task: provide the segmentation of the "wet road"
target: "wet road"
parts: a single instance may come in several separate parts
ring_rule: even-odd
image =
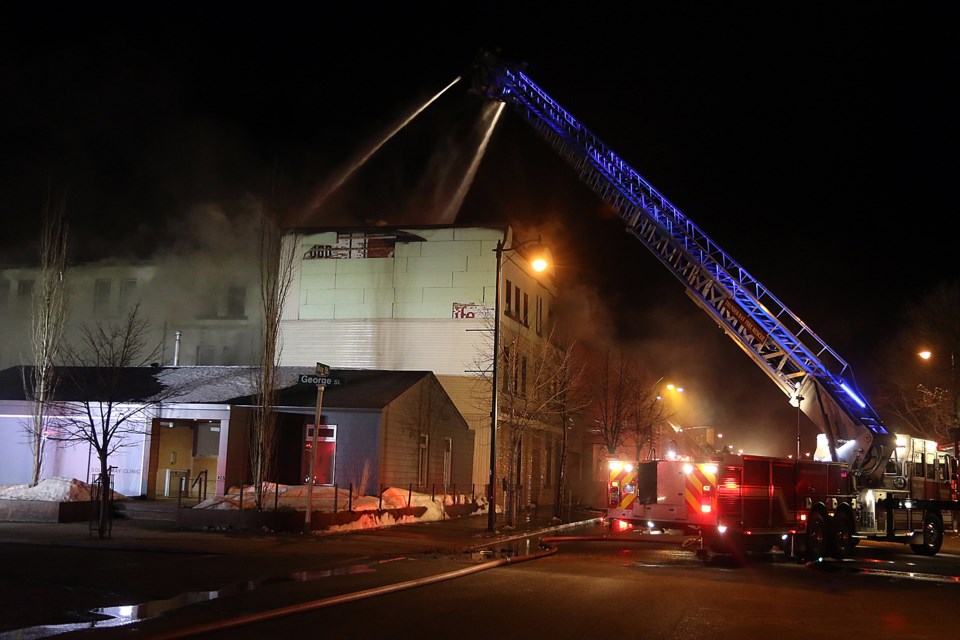
[[[457,532],[458,542],[443,539],[436,530],[399,527],[373,535],[353,534],[313,545],[310,540],[270,538],[229,546],[229,539],[198,551],[197,544],[115,549],[61,545],[0,545],[0,564],[7,597],[2,606],[0,638],[83,637],[172,637],[186,629],[236,617],[266,616],[263,612],[341,599],[294,615],[283,615],[202,637],[255,637],[300,631],[315,625],[338,632],[330,637],[382,637],[342,622],[354,618],[415,629],[432,617],[423,611],[491,611],[488,622],[527,618],[547,605],[550,618],[531,629],[517,620],[510,627],[540,635],[556,623],[558,633],[589,619],[594,630],[610,616],[623,615],[623,604],[645,598],[654,604],[655,617],[644,621],[669,637],[709,612],[711,623],[697,622],[695,637],[732,637],[727,630],[749,631],[748,621],[781,626],[784,637],[805,615],[792,604],[793,600],[815,603],[829,612],[839,601],[856,608],[873,607],[873,597],[898,603],[882,614],[905,623],[953,603],[960,594],[960,556],[948,550],[935,558],[917,557],[901,546],[861,543],[853,560],[805,565],[775,554],[741,566],[719,561],[707,566],[676,538],[592,542],[569,537],[607,536],[606,528],[594,525],[526,539],[485,540],[482,532]],[[773,621],[746,610],[747,602],[757,606],[768,596],[787,600]],[[464,620],[459,637],[490,637]],[[346,594],[380,589],[375,598],[348,601]],[[411,583],[413,588],[384,592],[383,585]],[[881,637],[890,630],[871,621],[872,630]],[[516,561],[525,554],[538,554],[537,561]],[[691,598],[699,603],[690,614]],[[546,597],[560,599],[545,605]],[[726,621],[715,627],[714,618]]]

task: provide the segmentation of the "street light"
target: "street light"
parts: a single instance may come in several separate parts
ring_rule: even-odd
[[[950,381],[949,398],[952,405],[952,412],[951,417],[953,424],[949,431],[953,441],[953,450],[954,456],[960,458],[960,420],[960,399],[957,395],[958,386],[957,383],[957,374],[955,364],[956,355],[954,351],[950,352]],[[923,360],[928,361],[933,358],[933,352],[925,349],[916,354]]]
[[[523,241],[508,248],[504,248],[504,239],[500,237],[494,250],[496,257],[494,322],[493,333],[493,353],[491,371],[491,403],[490,460],[488,491],[488,531],[496,531],[496,467],[497,459],[496,436],[498,416],[498,375],[499,341],[501,310],[501,291],[502,257],[505,252],[513,252],[529,245],[543,245],[539,239]],[[536,272],[543,272],[549,264],[547,251],[531,258],[530,265]]]

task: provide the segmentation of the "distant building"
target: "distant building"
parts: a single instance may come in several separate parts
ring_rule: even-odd
[[[511,228],[445,225],[297,230],[301,258],[290,297],[283,314],[283,365],[310,367],[319,361],[337,367],[433,371],[477,436],[472,482],[484,487],[489,483],[491,407],[490,375],[496,287],[496,245],[501,239],[507,249],[520,244]],[[501,345],[505,353],[521,342],[529,346],[500,364],[499,373],[503,390],[522,394],[533,387],[527,377],[528,364],[532,377],[533,363],[527,360],[548,337],[557,294],[551,269],[538,275],[527,263],[522,253],[508,251],[503,254],[501,280]],[[562,434],[559,425],[536,422],[524,431],[517,481],[522,485],[521,504],[552,504],[558,479]],[[506,477],[507,439],[498,439],[499,477]],[[570,447],[567,469],[579,472],[581,463],[579,447]]]
[[[289,230],[286,241],[299,241],[294,282],[281,318],[281,365],[309,374],[319,361],[339,370],[431,372],[473,435],[469,482],[485,494],[490,475],[491,369],[495,301],[497,241],[509,249],[520,242],[507,226],[436,225]],[[149,262],[107,261],[71,266],[68,275],[70,298],[70,340],[76,340],[80,323],[117,322],[137,303],[152,329],[150,344],[159,346],[154,362],[161,367],[254,366],[259,362],[262,316],[256,248],[226,243],[222,250],[164,254]],[[501,352],[510,354],[499,366],[502,393],[526,394],[528,354],[516,344],[538,345],[548,338],[557,294],[550,271],[536,275],[519,252],[506,251],[502,259]],[[11,367],[33,363],[29,337],[32,288],[39,272],[35,266],[0,267],[0,318],[6,327],[0,349],[0,367]],[[522,487],[521,504],[549,504],[555,499],[563,435],[558,425],[536,422],[524,431],[515,481]],[[567,470],[574,487],[579,475],[590,477],[589,451],[583,459],[578,441],[568,447]],[[309,423],[301,423],[302,433],[284,446],[294,447],[287,455],[302,458]],[[502,433],[498,443],[498,478],[507,477],[507,440]],[[426,468],[415,480],[429,484],[441,484],[446,477],[442,469]],[[164,473],[147,481],[152,495],[168,484]],[[428,432],[417,433],[421,445],[437,446]],[[348,446],[343,428],[336,432],[336,448]],[[153,468],[183,470],[187,468],[158,464],[145,467],[149,476]],[[399,449],[418,459],[420,449]],[[460,456],[467,447],[459,445],[453,455]],[[190,458],[199,456],[199,439]],[[218,414],[208,419],[223,422]]]
[[[260,342],[261,311],[255,261],[212,261],[209,254],[141,262],[104,261],[71,265],[67,271],[69,323],[66,339],[76,345],[82,327],[121,322],[135,305],[140,305],[141,317],[149,322],[148,349],[156,348],[155,361],[162,365],[249,365],[256,361]],[[36,264],[0,267],[0,320],[4,328],[0,343],[0,368],[32,363],[31,323],[34,287],[40,274]]]
[[[325,389],[322,406],[323,419],[314,450],[313,433],[317,386],[298,383],[300,368],[283,368],[278,372],[282,383],[275,410],[279,417],[276,480],[282,484],[303,484],[309,481],[309,451],[315,451],[314,481],[374,495],[381,486],[470,495],[474,436],[431,372],[356,371],[334,370],[332,374],[340,384]],[[111,458],[116,490],[126,495],[155,498],[180,496],[181,482],[187,497],[222,495],[229,487],[244,484],[250,476],[249,433],[252,415],[255,370],[248,367],[142,367],[125,370],[120,387],[100,387],[96,368],[64,370],[56,398],[63,408],[58,415],[68,415],[70,406],[81,408],[78,388],[95,412],[112,396],[126,398],[115,406],[134,415],[122,446]],[[24,372],[19,366],[0,371],[0,449],[4,458],[0,470],[0,485],[28,482],[32,457],[24,429],[30,417],[30,404],[24,392]],[[44,477],[74,477],[92,482],[100,472],[96,453],[86,444],[64,444],[65,425],[55,412],[48,428]],[[157,388],[175,390],[157,402]]]

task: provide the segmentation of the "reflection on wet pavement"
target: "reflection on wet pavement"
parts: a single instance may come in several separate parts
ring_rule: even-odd
[[[399,557],[390,559],[350,565],[328,569],[299,571],[286,575],[254,581],[243,581],[216,591],[191,591],[167,599],[150,601],[139,604],[96,608],[82,612],[71,612],[62,616],[72,619],[69,623],[42,625],[0,632],[0,640],[32,640],[50,637],[69,632],[99,628],[118,627],[158,616],[173,610],[194,604],[246,593],[269,586],[292,582],[306,582],[339,576],[375,572],[376,565],[403,559]]]

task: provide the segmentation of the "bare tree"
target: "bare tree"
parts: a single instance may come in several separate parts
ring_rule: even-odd
[[[39,481],[42,473],[45,450],[48,406],[56,387],[55,369],[60,353],[68,311],[66,284],[67,262],[67,228],[63,218],[63,203],[53,204],[48,201],[41,218],[40,263],[39,282],[34,291],[31,338],[34,355],[34,364],[31,381],[24,380],[24,388],[33,405],[32,419],[27,428],[32,454],[32,472],[29,486],[35,486]]]
[[[67,444],[88,444],[99,460],[100,500],[98,514],[99,537],[103,538],[108,530],[111,491],[109,458],[118,450],[133,443],[131,436],[145,434],[154,408],[179,392],[175,389],[164,387],[153,374],[135,375],[131,368],[141,367],[150,372],[160,369],[144,366],[155,359],[160,350],[160,344],[148,349],[149,322],[141,317],[137,304],[121,322],[114,324],[102,322],[81,325],[79,345],[63,345],[68,366],[58,371],[65,397],[77,399],[58,403],[59,415],[53,423],[60,439]]]
[[[882,372],[877,388],[877,408],[898,421],[896,428],[917,436],[936,440],[953,439],[960,414],[960,388],[958,370],[960,354],[960,280],[942,282],[905,310],[902,328],[899,334],[885,342],[876,369]],[[930,360],[922,360],[917,354],[922,349],[930,350]]]
[[[553,348],[551,354],[553,361],[555,392],[552,396],[552,409],[560,429],[561,435],[556,490],[554,504],[554,518],[561,519],[563,498],[567,485],[567,463],[570,435],[575,426],[574,419],[589,403],[582,386],[582,378],[585,366],[575,358],[577,342],[556,336],[552,344]]]
[[[250,439],[250,461],[252,480],[255,490],[255,503],[258,510],[263,509],[265,484],[274,474],[276,465],[277,427],[277,417],[274,408],[280,381],[278,377],[282,347],[280,340],[280,326],[283,312],[293,281],[302,243],[299,234],[283,235],[276,221],[265,209],[261,208],[259,219],[260,225],[260,241],[258,257],[260,292],[263,314],[260,366],[257,371],[255,386],[259,401],[253,412]],[[316,416],[318,424],[321,416]]]
[[[634,445],[636,462],[644,459],[644,447],[646,447],[646,458],[654,455],[654,429],[667,418],[664,407],[664,403],[660,397],[657,385],[661,380],[651,381],[651,376],[638,373],[630,377],[632,386],[628,393],[628,413],[629,437]]]
[[[507,523],[511,527],[515,522],[520,500],[519,484],[522,447],[525,435],[530,427],[541,427],[555,421],[558,409],[563,405],[559,401],[562,396],[570,392],[569,384],[573,382],[570,369],[571,349],[557,350],[552,333],[543,340],[530,341],[520,334],[504,345],[500,363],[504,373],[499,393],[499,417],[500,425],[508,436],[508,478]]]
[[[635,403],[631,373],[634,367],[632,359],[620,349],[613,349],[606,347],[599,354],[592,366],[590,390],[593,401],[596,428],[608,455],[612,457],[616,456],[620,448],[628,443],[630,435],[630,420],[635,414],[633,407]]]

